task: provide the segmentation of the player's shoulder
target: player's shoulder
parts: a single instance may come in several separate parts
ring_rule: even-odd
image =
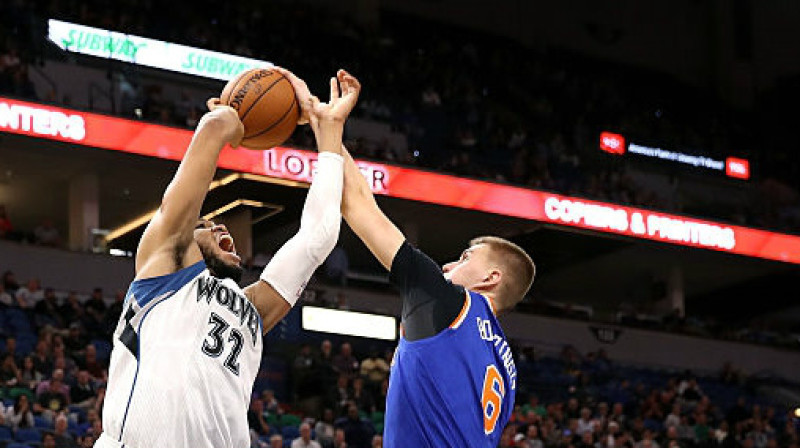
[[[203,261],[198,262],[174,272],[162,275],[136,279],[131,283],[126,300],[136,300],[140,307],[144,307],[148,303],[154,299],[176,293],[196,278],[203,276],[210,276]]]

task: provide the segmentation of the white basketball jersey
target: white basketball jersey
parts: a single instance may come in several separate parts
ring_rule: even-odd
[[[114,335],[108,384],[102,418],[104,433],[94,447],[108,446],[138,448],[160,447],[181,448],[244,448],[250,446],[247,413],[253,385],[260,363],[262,351],[262,323],[258,312],[235,282],[229,279],[221,280],[212,276],[202,261],[172,274],[134,281],[129,288],[122,314]]]

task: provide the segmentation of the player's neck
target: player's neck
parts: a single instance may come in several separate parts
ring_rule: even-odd
[[[500,305],[499,301],[497,301],[494,294],[490,292],[480,291],[479,289],[474,291],[480,294],[486,298],[492,312],[496,316],[500,314],[504,311]]]

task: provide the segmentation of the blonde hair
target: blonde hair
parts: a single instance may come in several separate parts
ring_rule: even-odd
[[[490,248],[492,260],[500,266],[502,274],[502,279],[498,289],[498,299],[502,302],[505,308],[511,308],[523,299],[529,290],[534,280],[536,268],[534,262],[524,249],[512,242],[496,236],[483,236],[470,240],[470,246],[484,244]]]

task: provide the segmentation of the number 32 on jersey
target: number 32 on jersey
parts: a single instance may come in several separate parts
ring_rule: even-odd
[[[229,324],[220,316],[212,312],[208,323],[213,326],[208,335],[211,339],[204,340],[202,346],[202,351],[207,355],[214,358],[219,357],[223,352],[225,348],[225,341],[223,333],[229,328]],[[233,346],[228,356],[224,362],[224,366],[238,377],[239,373],[239,365],[237,358],[241,352],[244,341],[244,337],[237,329],[233,328],[230,332],[227,342],[233,342]]]
[[[493,433],[496,427],[502,408],[502,401],[505,395],[505,387],[503,378],[495,365],[491,364],[486,367],[486,371],[483,384],[483,388],[481,400],[483,415],[484,430],[487,435]]]

